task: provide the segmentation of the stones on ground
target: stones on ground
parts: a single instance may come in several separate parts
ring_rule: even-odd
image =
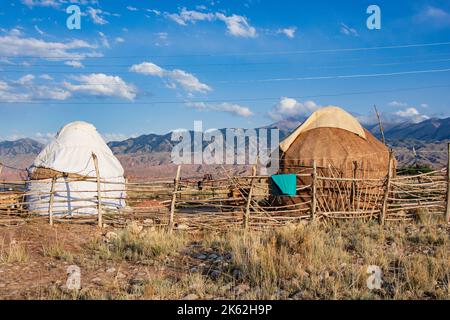
[[[242,274],[240,270],[236,268],[237,269],[233,269],[232,274],[233,278],[237,279],[235,280],[240,280],[242,278]]]
[[[197,273],[199,271],[197,267],[192,267],[191,269],[190,267],[190,272],[193,273]]]
[[[207,258],[207,256],[203,254],[199,254],[198,256],[197,254],[197,259],[202,260],[206,260]]]
[[[109,268],[105,271],[108,273],[112,273],[116,271],[117,270],[113,267]]]
[[[299,290],[298,290],[294,292],[288,297],[295,300],[301,300],[303,297],[303,293]]]
[[[200,298],[195,294],[189,294],[185,296],[184,295],[183,300],[197,300]]]
[[[219,278],[221,274],[222,273],[218,270],[212,270],[209,275],[211,278],[211,279],[215,280]]]
[[[129,279],[129,284],[132,286],[142,286],[146,284],[146,281],[142,279],[139,278]]]
[[[208,260],[214,260],[218,258],[218,255],[214,253],[213,253],[208,256]]]

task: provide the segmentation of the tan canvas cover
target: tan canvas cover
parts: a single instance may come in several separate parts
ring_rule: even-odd
[[[316,111],[301,125],[291,134],[280,143],[280,147],[281,151],[286,152],[300,134],[313,129],[322,128],[336,128],[345,130],[353,133],[365,139],[367,139],[364,129],[354,117],[339,107],[333,106],[327,106]]]

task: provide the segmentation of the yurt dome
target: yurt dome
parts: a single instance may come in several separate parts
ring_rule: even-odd
[[[379,178],[387,176],[389,157],[389,149],[369,132],[361,126],[357,119],[339,107],[329,106],[316,111],[301,125],[280,143],[281,156],[280,161],[280,172],[285,173],[296,173],[302,168],[311,168],[315,161],[317,167],[325,176],[330,175],[332,171],[340,177],[349,178],[357,177],[374,178]]]
[[[54,180],[54,196],[52,208],[53,214],[96,214],[97,199],[97,175],[93,157],[93,153],[97,158],[99,177],[101,184],[102,207],[107,208],[119,208],[125,206],[125,181],[123,168],[94,126],[85,122],[77,121],[66,125],[58,132],[54,140],[49,143],[36,158],[33,164],[29,169],[28,195],[29,210],[34,213],[47,214],[49,209],[49,201],[52,182]]]

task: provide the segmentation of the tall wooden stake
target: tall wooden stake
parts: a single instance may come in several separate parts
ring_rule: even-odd
[[[171,207],[170,211],[169,224],[169,232],[171,232],[173,231],[174,223],[174,216],[176,204],[176,200],[178,189],[180,176],[181,170],[181,165],[178,165],[175,179],[174,184],[174,190],[172,196]]]
[[[249,225],[250,212],[251,200],[252,202],[254,184],[257,168],[255,164],[252,168],[252,175],[250,187],[247,200],[245,213],[244,214],[244,222],[243,220],[244,229],[247,230]]]
[[[317,201],[317,165],[315,159],[313,162],[312,182],[311,188],[312,192],[311,197],[311,218],[312,222],[314,220],[316,215]]]
[[[390,150],[389,155],[388,171],[387,176],[386,187],[383,201],[383,205],[380,213],[379,222],[382,225],[384,225],[387,211],[388,202],[389,194],[391,187],[391,183],[393,172],[393,164],[394,154],[393,150]]]
[[[97,189],[97,201],[98,221],[98,225],[101,229],[103,227],[102,218],[102,207],[101,190],[101,186],[100,175],[97,156],[93,153],[92,152],[92,156],[95,168],[96,173]]]
[[[0,163],[0,177],[2,172],[3,167],[2,163]]]
[[[446,209],[446,216],[445,214],[446,222],[449,223],[450,221],[450,142],[448,145],[448,156],[447,175],[447,190]]]
[[[383,144],[386,144],[385,138],[384,131],[380,115],[376,106],[375,104],[374,107],[378,121],[381,134]]]
[[[49,211],[49,222],[50,226],[53,226],[53,209],[54,197],[55,189],[56,177],[53,177],[52,180],[50,193],[49,206],[48,213]]]

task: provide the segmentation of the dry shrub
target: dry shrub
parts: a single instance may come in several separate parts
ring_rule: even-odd
[[[5,244],[5,240],[1,238],[0,243],[0,263],[20,263],[28,261],[29,257],[28,253],[25,246],[21,243],[15,240],[11,240],[9,244]]]
[[[144,230],[138,233],[128,228],[118,232],[118,237],[114,239],[108,244],[98,244],[93,247],[101,253],[101,255],[106,258],[119,259],[124,259],[132,261],[138,261],[148,259],[154,259],[170,255],[177,252],[187,244],[187,237],[182,233],[169,233],[166,231],[161,229],[151,230]]]

